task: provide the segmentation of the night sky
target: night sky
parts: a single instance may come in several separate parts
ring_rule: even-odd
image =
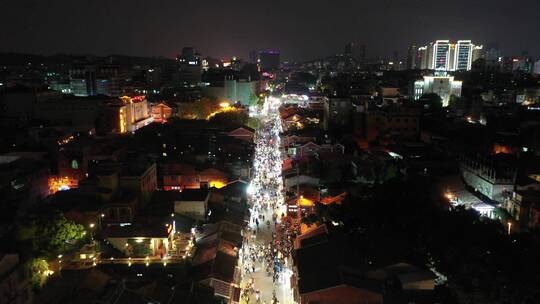
[[[280,49],[285,60],[303,60],[341,52],[345,43],[366,44],[369,58],[377,55],[390,56],[397,50],[403,58],[410,43],[422,44],[435,39],[469,39],[485,44],[497,42],[505,55],[519,55],[523,49],[533,56],[540,56],[540,0],[456,0],[450,1],[428,0],[274,0],[270,1],[250,0],[158,0],[154,1],[126,0],[0,0],[0,52],[24,52],[42,54],[67,53],[118,54],[173,57],[184,46],[194,46],[204,55],[223,58],[235,55],[246,58],[251,49]]]

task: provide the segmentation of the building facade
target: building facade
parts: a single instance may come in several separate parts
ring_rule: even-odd
[[[229,77],[223,81],[223,86],[211,86],[203,87],[202,91],[204,96],[222,101],[226,101],[232,104],[237,102],[243,105],[249,106],[253,102],[256,100],[259,86],[259,81],[253,81],[250,79],[234,79],[233,77]]]
[[[149,110],[148,103],[145,96],[135,96],[133,97],[125,96],[120,97],[121,103],[120,107],[118,108],[119,126],[119,133],[133,132],[149,124],[153,121],[153,117],[150,115]]]
[[[512,165],[511,156],[502,153],[486,158],[479,158],[463,157],[460,163],[460,168],[463,179],[466,184],[473,189],[493,201],[502,203],[506,193],[513,191],[515,183],[517,171]]]
[[[440,96],[442,103],[443,107],[448,106],[450,101],[451,96],[461,97],[462,81],[454,80],[454,76],[449,76],[445,74],[439,74],[441,75],[429,76],[424,76],[422,80],[415,81],[413,91],[413,96],[414,100],[418,100],[421,96],[425,94],[434,93]]]
[[[466,71],[471,70],[473,62],[480,57],[480,53],[483,48],[482,46],[473,44],[471,40],[459,40],[456,42],[452,42],[449,40],[436,40],[435,42],[431,42],[429,45],[418,48],[417,55],[417,59],[418,64],[421,69],[430,69],[442,71]]]
[[[172,106],[169,105],[164,102],[162,102],[157,104],[153,105],[151,110],[152,112],[153,121],[159,123],[165,123],[171,118],[175,116],[176,114]]]

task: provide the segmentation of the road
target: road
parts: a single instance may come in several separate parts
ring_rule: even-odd
[[[284,213],[283,182],[281,173],[282,165],[280,143],[281,122],[278,110],[281,100],[273,98],[268,98],[261,109],[256,113],[261,122],[256,134],[256,142],[253,177],[249,187],[249,195],[251,210],[251,218],[249,226],[245,232],[247,240],[241,252],[240,265],[242,272],[241,288],[244,294],[240,303],[271,303],[274,298],[281,304],[294,304],[290,285],[290,257],[284,257],[274,245],[273,234],[275,230],[275,225],[279,225],[280,215]]]

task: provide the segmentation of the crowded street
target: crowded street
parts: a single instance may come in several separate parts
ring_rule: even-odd
[[[251,218],[244,234],[245,240],[241,253],[240,266],[242,270],[241,292],[241,303],[293,303],[293,297],[290,282],[291,272],[290,268],[291,264],[290,253],[292,247],[289,235],[282,232],[281,226],[286,213],[284,208],[283,183],[281,172],[282,164],[280,146],[281,121],[278,112],[280,100],[276,98],[268,98],[261,109],[256,113],[261,123],[256,135],[255,144],[254,172],[248,190]]]

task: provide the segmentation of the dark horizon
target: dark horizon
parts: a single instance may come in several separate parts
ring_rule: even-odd
[[[520,55],[524,50],[531,56],[540,56],[540,43],[529,31],[540,28],[540,21],[537,17],[540,3],[532,0],[503,1],[499,0],[453,1],[451,7],[442,3],[424,0],[370,1],[351,3],[342,0],[332,1],[319,0],[290,2],[281,0],[255,3],[244,0],[226,2],[200,1],[164,1],[157,5],[140,1],[91,1],[84,4],[62,0],[47,2],[23,0],[24,1],[0,3],[2,34],[0,52],[10,52],[48,55],[60,53],[105,55],[120,54],[139,56],[159,56],[174,58],[183,46],[194,46],[202,55],[218,58],[240,57],[247,59],[251,50],[280,49],[283,60],[307,60],[342,52],[345,43],[366,44],[368,59],[378,56],[391,57],[396,50],[403,59],[410,44],[421,45],[437,39],[470,39],[479,44],[497,43],[504,55]]]

